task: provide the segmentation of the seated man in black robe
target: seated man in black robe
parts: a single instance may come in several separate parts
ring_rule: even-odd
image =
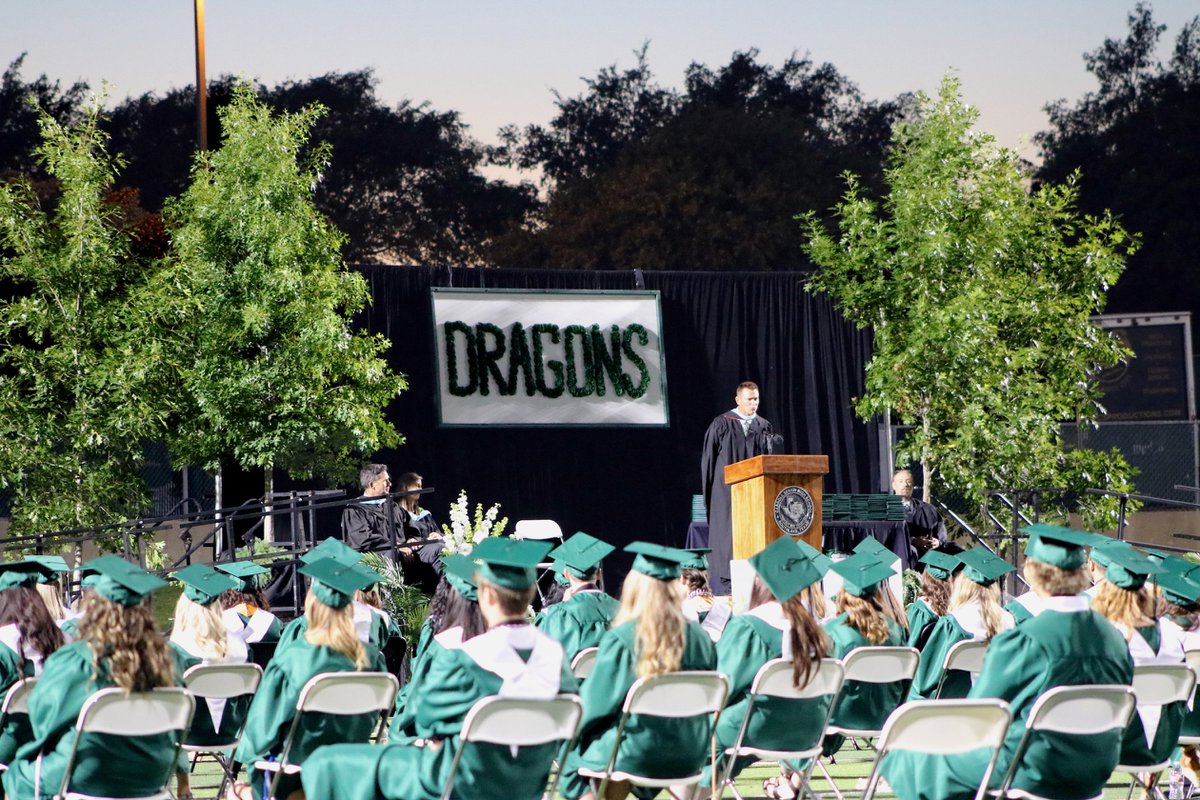
[[[909,470],[899,470],[894,473],[892,486],[894,493],[900,496],[905,506],[906,527],[912,546],[916,551],[917,558],[946,540],[946,528],[937,511],[931,504],[913,496],[914,484],[912,474]]]

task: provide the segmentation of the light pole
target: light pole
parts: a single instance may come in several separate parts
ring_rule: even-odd
[[[198,108],[198,149],[202,152],[207,151],[207,86],[205,76],[205,41],[204,0],[194,0],[195,29],[196,79]]]

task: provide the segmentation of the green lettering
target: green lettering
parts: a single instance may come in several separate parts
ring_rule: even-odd
[[[475,392],[478,384],[476,359],[472,328],[462,321],[450,321],[443,324],[446,362],[448,378],[448,390],[451,395],[462,397],[469,396]],[[463,384],[458,383],[458,367],[456,333],[461,333],[465,344],[464,351],[467,357],[467,383]]]
[[[524,328],[520,322],[515,322],[509,332],[509,358],[507,388],[506,394],[517,395],[517,375],[518,371],[522,372],[524,391],[525,395],[532,397],[535,393],[535,387],[529,346]]]
[[[628,375],[622,374],[622,383],[627,394],[635,400],[644,396],[650,385],[650,375],[644,359],[633,349],[633,339],[636,335],[637,343],[641,346],[647,346],[649,339],[648,333],[642,325],[635,323],[626,328],[622,337],[622,351],[626,359],[635,365],[640,375],[639,383],[635,386]]]
[[[622,336],[619,326],[613,324],[610,329],[609,336],[611,348],[605,343],[605,338],[598,324],[593,324],[590,329],[593,358],[593,380],[597,396],[604,396],[606,388],[606,374],[616,396],[624,396],[623,375],[621,360]]]
[[[564,339],[565,359],[567,378],[567,390],[574,397],[584,397],[589,396],[594,392],[593,369],[593,359],[589,331],[581,325],[569,325],[564,330]],[[575,347],[574,342],[575,338],[579,341],[582,370],[578,370],[576,366]],[[582,384],[578,384],[578,378],[581,373],[584,379]]]
[[[551,344],[559,344],[561,338],[559,326],[550,324],[535,324],[532,328],[532,359],[535,365],[534,374],[535,383],[539,393],[548,398],[556,398],[562,395],[565,385],[563,363],[555,359],[545,360],[542,336],[549,335]],[[553,386],[547,386],[545,372],[547,368],[555,378]]]
[[[498,365],[499,360],[504,356],[506,349],[506,338],[504,332],[497,326],[491,323],[477,323],[475,327],[475,341],[479,380],[479,393],[485,396],[489,395],[489,378],[494,381],[499,392],[503,395],[507,394],[507,382]],[[495,346],[489,349],[487,340],[488,336],[492,337]]]

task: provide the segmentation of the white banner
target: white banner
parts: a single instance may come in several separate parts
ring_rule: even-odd
[[[658,291],[536,291],[432,289],[441,424],[449,426],[494,425],[526,426],[539,425],[668,425],[668,417]]]

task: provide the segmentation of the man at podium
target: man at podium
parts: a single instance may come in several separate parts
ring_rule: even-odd
[[[724,466],[755,456],[770,454],[782,449],[781,438],[775,435],[770,422],[758,415],[759,389],[755,383],[747,381],[738,385],[735,394],[735,408],[716,417],[706,431],[702,451],[702,489],[709,525],[709,546],[712,550],[709,559],[711,589],[716,596],[731,594],[730,563],[733,553],[731,488],[724,481]]]

